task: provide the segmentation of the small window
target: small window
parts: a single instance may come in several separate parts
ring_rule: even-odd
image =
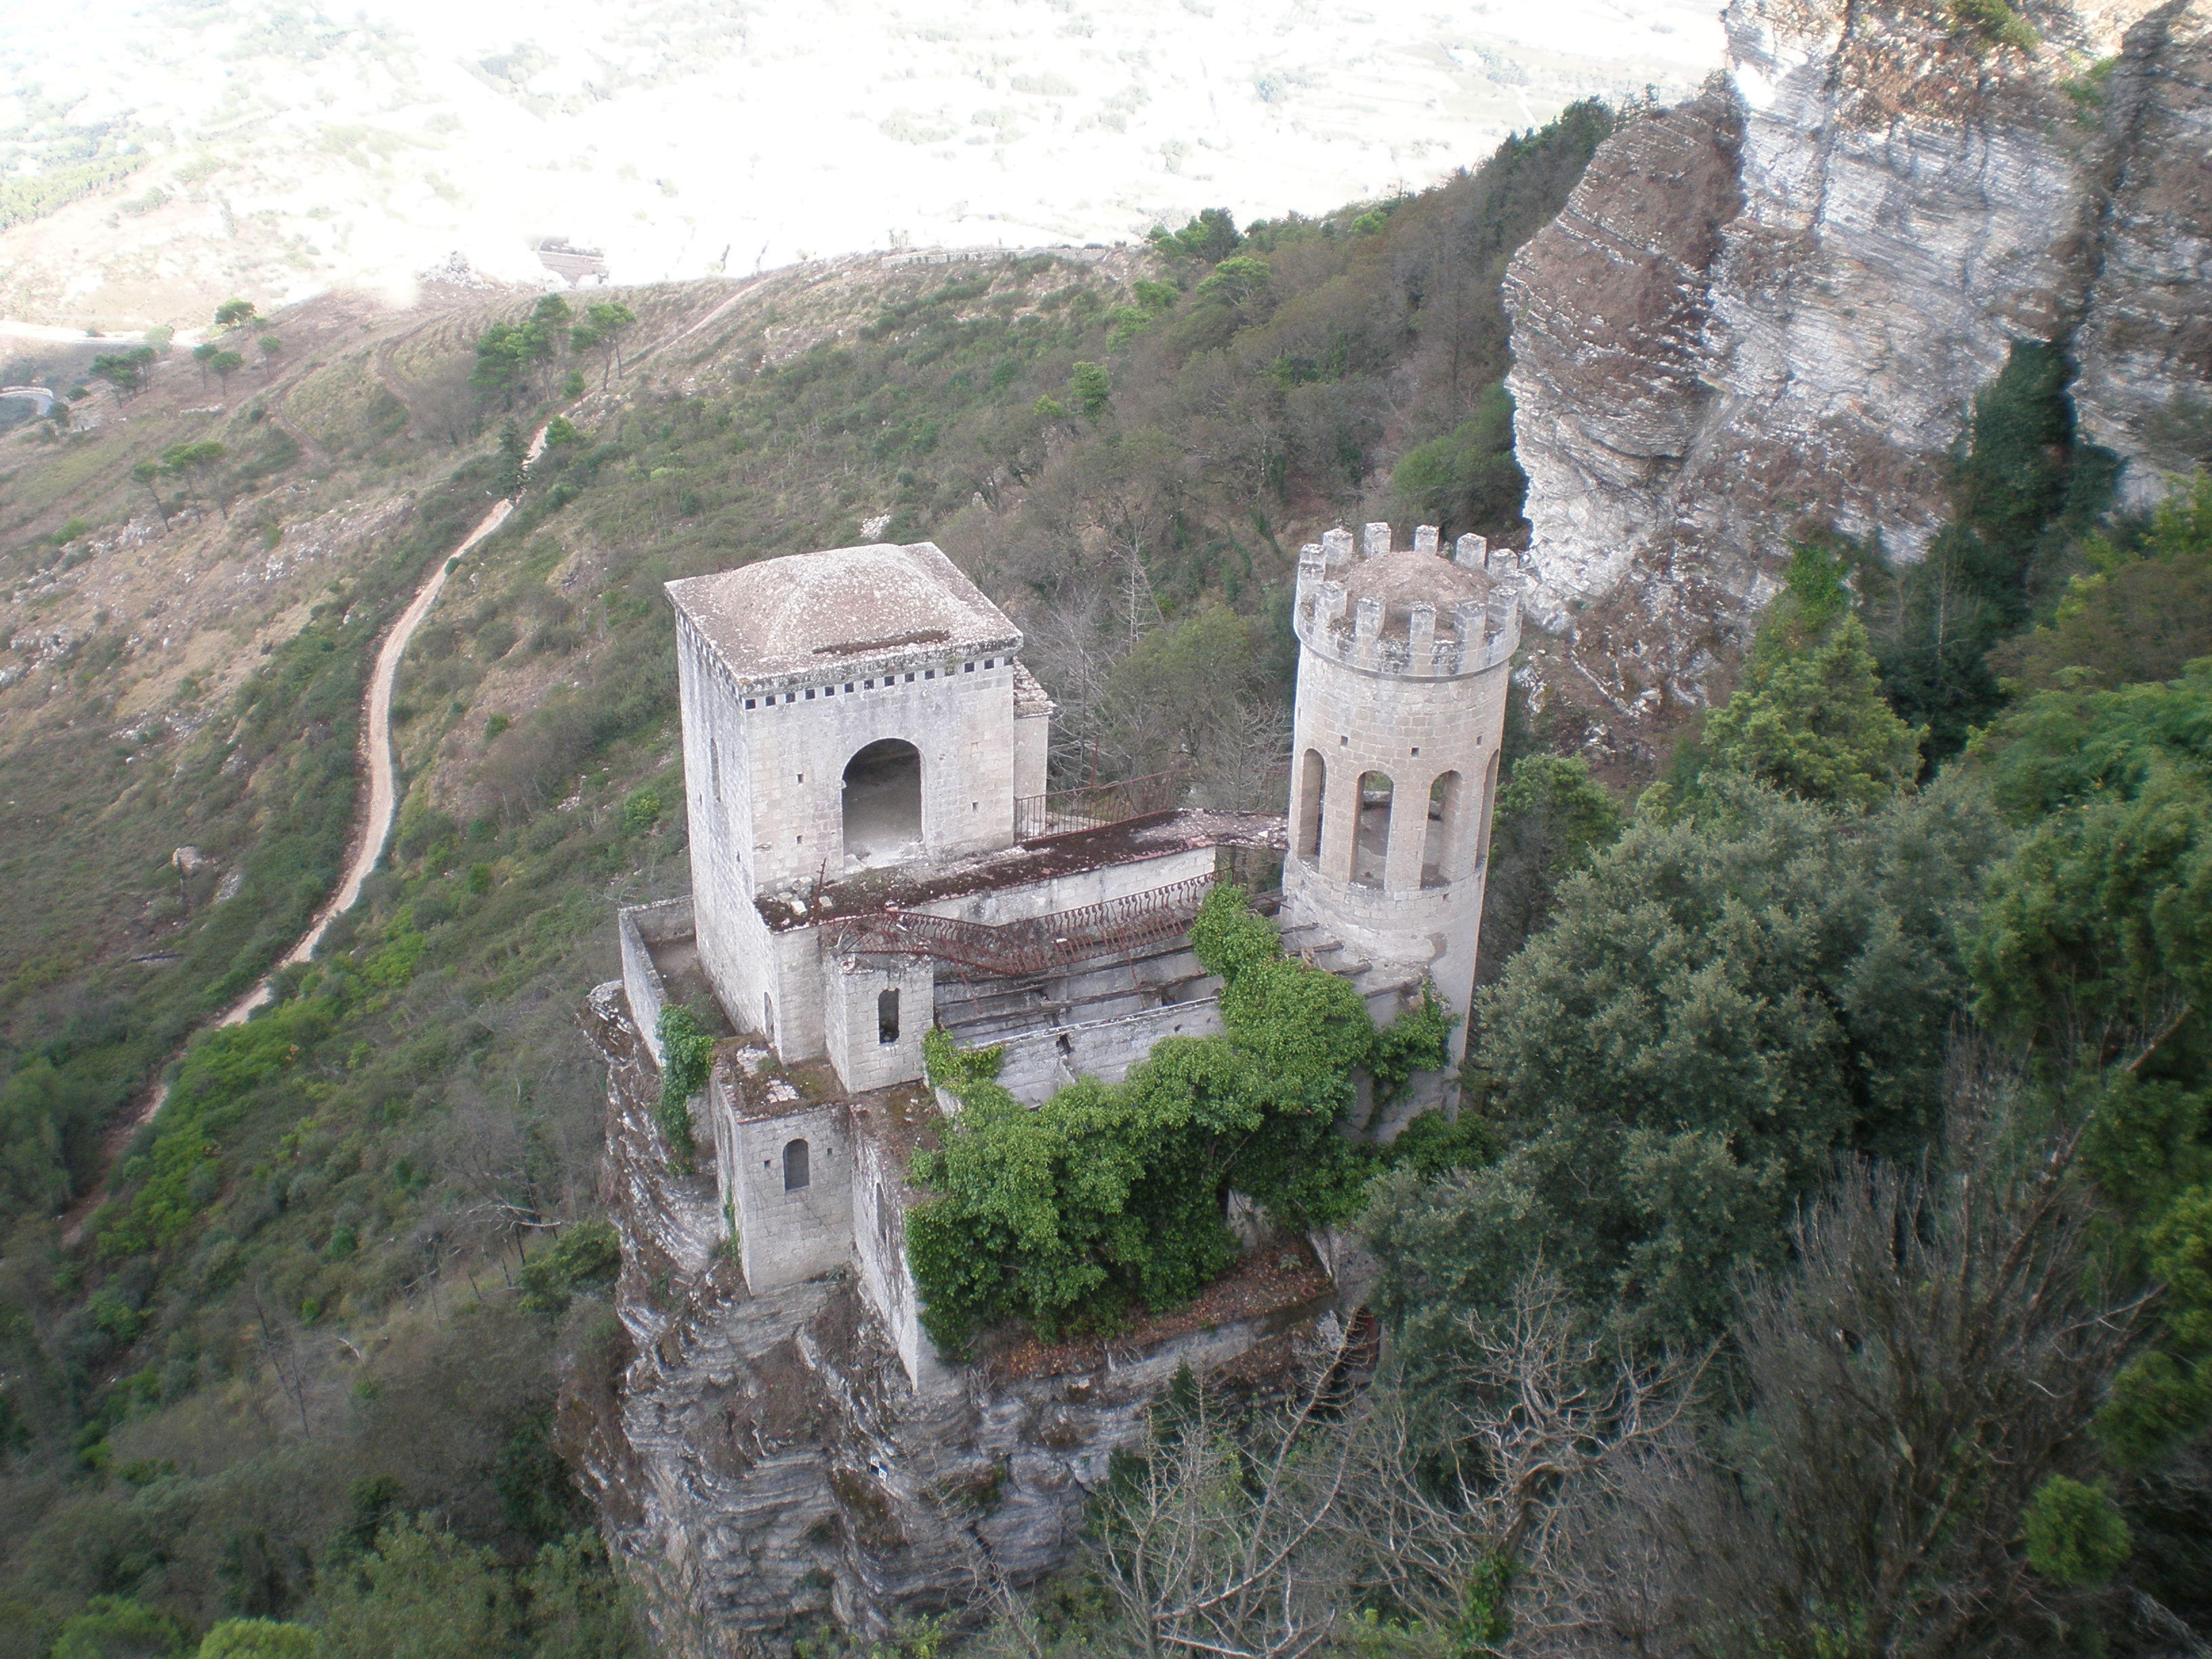
[[[924,678],[925,679],[933,680],[936,678],[936,672],[933,669],[926,672]]]
[[[763,994],[763,1031],[773,1042],[775,1031],[775,1012],[772,997]]]
[[[847,683],[843,688],[845,693],[848,695],[853,694],[854,690],[854,685],[851,683]]]
[[[963,664],[963,673],[973,673],[975,669],[975,664],[972,661]]]
[[[805,700],[814,700],[816,694],[815,689],[810,688],[805,691]]]
[[[807,1188],[811,1181],[809,1146],[805,1140],[801,1139],[789,1141],[783,1150],[784,1189],[788,1192]]]
[[[756,699],[745,699],[744,708],[747,710],[753,710],[756,707]]]
[[[890,1045],[897,1042],[900,1036],[900,992],[896,988],[889,988],[880,992],[878,1000],[878,1041],[880,1044]]]

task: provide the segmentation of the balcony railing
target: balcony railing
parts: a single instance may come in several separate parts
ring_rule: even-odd
[[[845,918],[832,931],[833,948],[842,953],[925,956],[966,969],[1007,978],[1034,977],[1097,956],[1142,953],[1169,944],[1188,931],[1216,879],[1209,874],[1063,912],[992,925],[908,910],[891,909]]]
[[[1060,835],[1079,833],[1171,811],[1179,805],[1188,773],[1180,768],[1129,779],[1015,799],[1015,830],[1017,840],[1026,842]]]

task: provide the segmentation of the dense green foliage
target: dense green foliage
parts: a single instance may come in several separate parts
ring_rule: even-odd
[[[1364,1182],[1386,1155],[1337,1133],[1362,1068],[1379,1063],[1389,1083],[1444,1064],[1451,1023],[1431,999],[1380,1033],[1348,981],[1283,956],[1272,923],[1249,909],[1243,890],[1224,884],[1211,893],[1192,936],[1201,963],[1224,979],[1222,1037],[1165,1040],[1118,1085],[1083,1079],[1032,1109],[996,1082],[996,1053],[958,1054],[940,1030],[925,1039],[932,1082],[962,1101],[937,1150],[915,1154],[912,1178],[938,1195],[908,1214],[908,1248],[930,1334],[945,1352],[962,1352],[978,1328],[1011,1318],[1024,1319],[1048,1340],[1070,1328],[1113,1328],[1135,1302],[1158,1311],[1186,1300],[1230,1264],[1237,1250],[1224,1215],[1232,1184],[1285,1224],[1340,1222],[1358,1209]]]
[[[1610,793],[1592,778],[1588,761],[1537,753],[1515,759],[1503,779],[1495,807],[1486,882],[1479,971],[1486,981],[1494,979],[1524,943],[1547,923],[1559,885],[1619,837],[1623,825],[1621,811]]]
[[[2052,689],[2069,675],[2091,675],[2102,685],[2172,679],[2192,660],[2212,654],[2212,477],[2199,475],[2192,484],[2166,499],[2138,536],[2129,526],[2090,537],[2081,550],[2090,569],[2072,578],[2048,622],[1993,649],[1990,661],[1999,676],[2027,689]]]
[[[1790,1208],[1823,1180],[1833,1153],[1846,1146],[1905,1152],[1936,1121],[1947,1030],[1966,992],[1958,932],[1972,920],[1978,874],[2003,841],[1981,790],[1952,785],[1859,818],[1741,781],[1717,784],[1697,810],[1668,823],[1644,817],[1559,891],[1553,921],[1478,997],[1478,1071],[1506,1152],[1494,1165],[1426,1188],[1401,1176],[1370,1221],[1375,1244],[1392,1267],[1384,1301],[1414,1344],[1449,1344],[1454,1322],[1472,1308],[1498,1304],[1532,1262],[1541,1260],[1628,1332],[1690,1337],[1717,1329],[1732,1308],[1731,1272],[1778,1259]]]
[[[1769,629],[1754,645],[1741,682],[1729,701],[1706,721],[1703,735],[1708,772],[1750,777],[1808,801],[1863,810],[1876,806],[1913,781],[1918,771],[1920,737],[1893,713],[1882,697],[1863,625],[1848,615],[1814,641],[1783,642]]]
[[[1871,561],[1864,568],[1867,622],[1879,657],[1884,691],[1905,724],[1928,728],[1927,758],[1936,762],[1959,751],[1971,730],[1996,714],[2004,698],[1988,655],[2057,596],[2069,548],[2110,501],[2117,468],[2110,453],[2079,440],[2068,390],[2075,368],[2059,347],[2033,342],[2014,345],[2003,374],[1979,395],[1950,481],[1954,515],[1937,533],[1919,563],[1891,566]]]
[[[660,1091],[656,1117],[669,1151],[672,1168],[688,1173],[696,1160],[696,1146],[690,1114],[690,1100],[706,1086],[714,1057],[714,1041],[691,1009],[679,1006],[665,1007],[659,1017],[657,1033],[663,1056]],[[626,803],[624,815],[626,823],[634,817]]]

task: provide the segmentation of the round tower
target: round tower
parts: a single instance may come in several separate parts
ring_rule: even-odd
[[[1316,936],[1308,949],[1341,947],[1340,961],[1371,964],[1359,980],[1373,994],[1426,975],[1462,1021],[1452,1039],[1455,1062],[1462,1051],[1474,981],[1510,659],[1519,640],[1519,556],[1468,534],[1446,556],[1433,526],[1418,528],[1412,549],[1393,550],[1389,525],[1367,524],[1356,557],[1350,532],[1340,528],[1301,550],[1294,621],[1299,649],[1283,920]]]

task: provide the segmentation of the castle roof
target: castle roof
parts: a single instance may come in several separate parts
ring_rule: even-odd
[[[880,544],[782,556],[666,585],[672,600],[742,681],[844,672],[864,658],[915,654],[951,655],[1019,649],[1022,636],[1009,619],[931,542],[903,545]]]
[[[1402,550],[1358,560],[1344,574],[1347,626],[1361,599],[1377,599],[1384,605],[1381,635],[1404,638],[1409,634],[1412,606],[1425,603],[1436,607],[1442,627],[1449,630],[1456,605],[1464,600],[1487,600],[1494,580],[1485,571],[1430,552]]]

